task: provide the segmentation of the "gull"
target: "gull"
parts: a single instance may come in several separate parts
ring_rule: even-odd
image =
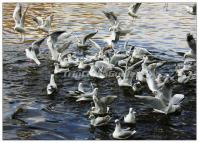
[[[106,112],[102,112],[102,110],[100,108],[96,107],[91,107],[91,109],[84,115],[104,115],[109,114],[110,108],[107,106]]]
[[[52,60],[57,61],[59,56],[59,52],[55,49],[55,42],[56,44],[58,37],[63,33],[67,31],[56,31],[50,34],[49,35],[48,39],[47,40],[47,44],[49,49],[51,53]]]
[[[136,93],[141,91],[142,89],[142,85],[140,81],[137,81],[137,82],[133,84],[132,88],[135,93],[136,91]]]
[[[184,95],[182,94],[176,94],[171,97],[163,97],[168,99],[166,100],[168,101],[164,101],[161,97],[160,95],[160,97],[154,96],[156,97],[150,96],[143,96],[135,95],[135,97],[143,100],[148,103],[149,106],[155,110],[153,111],[164,114],[168,115],[167,114],[175,112],[179,110],[180,109],[180,105],[183,99],[184,99]],[[162,96],[164,96],[163,94]]]
[[[124,123],[133,124],[137,123],[136,122],[136,120],[135,113],[137,112],[133,111],[133,108],[129,108],[129,113],[128,114],[124,116]]]
[[[119,86],[128,87],[132,87],[132,81],[136,74],[136,73],[132,71],[134,70],[144,61],[142,60],[138,62],[131,66],[127,68],[127,64],[126,67],[125,71],[120,68],[118,69],[121,69],[122,73],[122,77],[120,76],[115,77],[117,78],[118,84]]]
[[[152,55],[147,49],[139,47],[135,47],[133,52],[132,55],[133,58],[143,59],[144,56],[152,56]]]
[[[184,95],[182,94],[177,94],[173,95],[172,90],[173,92],[173,83],[171,83],[171,78],[168,76],[167,76],[164,81],[164,83],[160,89],[158,91],[154,92],[155,96],[145,96],[135,95],[135,97],[143,100],[152,108],[153,108],[155,112],[166,114],[172,113],[180,110],[181,106],[180,105],[183,99],[184,99]]]
[[[39,50],[40,46],[46,38],[46,37],[42,38],[41,38],[37,40],[32,43],[31,47],[25,49],[26,55],[26,57],[30,59],[35,61],[36,63],[36,64],[40,65],[41,64],[37,57],[38,53],[39,55]]]
[[[102,61],[97,61],[96,60],[95,65],[96,68],[97,66],[98,70],[99,68],[102,73],[106,73],[116,68],[115,67],[115,66],[109,62],[108,58],[104,58],[104,60]]]
[[[97,115],[102,114],[107,114],[109,111],[109,109],[107,105],[108,103],[107,104],[101,101],[97,96],[97,91],[96,93],[92,95],[92,98],[95,106],[92,108],[91,113],[94,114],[99,114]],[[98,92],[98,87],[97,90]]]
[[[189,13],[193,15],[196,15],[196,8],[197,10],[196,5],[195,3],[193,6],[185,6],[185,8],[187,11]]]
[[[107,115],[103,117],[97,117],[96,119],[94,115],[90,115],[89,117],[91,120],[90,119],[90,124],[95,127],[107,125],[111,119],[112,118],[108,115]]]
[[[190,49],[192,49],[188,52],[184,54],[184,56],[185,58],[190,57],[196,59],[196,42],[194,38],[193,39],[193,34],[192,36],[189,32],[187,35],[187,42],[189,46]]]
[[[68,97],[80,98],[78,97],[82,94],[85,94],[86,92],[86,91],[83,86],[83,84],[81,81],[78,85],[78,89],[75,91],[68,91],[68,92],[70,96]],[[92,89],[93,87],[92,82],[91,84]]]
[[[184,70],[182,73],[182,75],[178,76],[178,80],[177,78],[178,83],[183,83],[184,84],[188,82],[192,79],[193,75],[192,71],[189,71],[187,74]]]
[[[41,17],[34,17],[33,15],[33,19],[32,17],[33,21],[35,21],[37,24],[37,28],[35,29],[40,30],[42,30],[44,32],[49,33],[49,32],[51,28],[51,24],[53,16],[54,15],[52,15],[48,16],[44,21]]]
[[[65,73],[69,71],[69,69],[67,68],[60,68],[60,65],[58,63],[54,63],[55,68],[54,69],[54,74],[63,73]]]
[[[51,74],[50,82],[47,86],[47,94],[50,95],[54,93],[57,89],[57,86],[55,82],[54,75],[55,74]]]
[[[53,32],[49,34],[48,33],[47,44],[50,51],[52,59],[51,57],[51,59],[55,61],[59,61],[57,60],[60,59],[60,52],[58,48],[58,46],[59,42],[65,40],[63,39],[67,39],[70,35],[71,36],[72,33],[68,33],[64,30],[58,30]],[[67,48],[69,47],[71,43],[69,41],[69,44],[64,43],[64,45],[60,48],[62,52]]]
[[[74,59],[73,58],[71,53],[68,53],[66,54],[60,58],[60,61],[58,57],[58,60],[60,62],[60,66],[64,68],[68,67],[66,68],[78,66],[78,60]]]
[[[94,41],[90,39],[89,40],[94,46],[95,47],[99,50],[98,54],[97,55],[96,60],[101,59],[105,58],[104,57],[104,53],[106,49],[107,48],[103,48],[98,44]]]
[[[98,94],[93,94],[93,100],[95,98],[99,105],[100,104],[104,106],[106,106],[112,104],[117,97],[118,96],[108,95],[104,97],[99,98],[97,95]]]
[[[118,20],[115,14],[111,11],[102,11],[104,14],[108,19],[111,24],[110,29],[109,27],[109,31],[111,31],[111,39],[110,43],[119,41],[119,37],[123,35],[125,35],[131,31],[131,28],[130,30],[128,29],[121,29],[121,22],[119,21]]]
[[[90,48],[90,45],[86,44],[87,41],[98,33],[98,29],[97,31],[90,33],[83,38],[82,43],[79,38],[78,40],[78,37],[74,36],[76,37],[78,41],[77,46],[78,47],[81,49],[82,49],[86,50],[89,46]]]
[[[136,133],[136,131],[135,130],[131,131],[128,127],[127,129],[123,129],[122,130],[121,125],[118,119],[116,119],[115,122],[116,124],[115,129],[112,135],[114,137],[112,138],[119,139],[126,139],[130,137]]]
[[[92,92],[88,92],[82,93],[81,94],[77,96],[77,98],[76,102],[83,101],[92,101],[92,99],[93,95],[97,94],[98,90],[98,88],[94,88]]]
[[[134,18],[137,18],[138,17],[137,14],[136,14],[141,4],[142,3],[135,3],[137,4],[132,4],[128,9],[128,14]]]
[[[114,65],[118,65],[118,62],[124,59],[128,59],[127,58],[129,55],[129,51],[125,51],[127,52],[124,54],[117,54],[119,53],[114,50],[114,54],[110,59],[110,63]],[[127,40],[124,45],[124,49],[126,49],[128,41],[129,40]]]
[[[16,7],[14,11],[13,16],[15,23],[15,25],[14,30],[20,33],[21,35],[22,41],[24,41],[24,34],[26,31],[25,27],[24,26],[25,18],[28,8],[28,6],[23,13],[23,16],[22,13],[22,6],[19,2],[18,4],[17,2]]]
[[[90,66],[88,65],[90,64],[86,64],[84,60],[85,59],[79,59],[78,69],[85,69]]]
[[[156,78],[157,78],[155,72],[156,68],[161,66],[165,63],[164,62],[160,62],[158,63],[154,63],[147,66],[146,77],[146,82],[149,88],[152,92],[154,92],[158,91],[158,90],[161,86],[161,84],[158,84]]]
[[[103,79],[105,78],[105,76],[100,69],[96,66],[95,65],[94,63],[90,63],[90,66],[89,75],[92,77]]]

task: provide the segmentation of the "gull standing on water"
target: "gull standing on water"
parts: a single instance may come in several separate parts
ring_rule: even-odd
[[[19,3],[18,2],[14,11],[13,16],[15,23],[15,25],[14,30],[20,33],[21,35],[22,42],[24,42],[24,34],[26,31],[25,27],[24,26],[25,18],[28,8],[28,6],[23,13],[23,16],[22,13],[22,5]]]

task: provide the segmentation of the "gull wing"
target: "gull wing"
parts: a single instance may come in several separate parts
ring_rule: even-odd
[[[40,17],[32,17],[33,21],[35,21],[38,25],[39,26],[43,25],[43,19]]]
[[[95,32],[90,33],[83,38],[83,43],[84,45],[86,41],[91,38],[95,35],[96,35],[97,32],[98,34],[98,30]]]
[[[89,39],[89,40],[95,47],[101,51],[103,49],[100,45],[93,41],[94,40]]]
[[[137,4],[133,5],[133,12],[136,13],[137,13],[138,10],[141,5],[141,3],[135,3]]]
[[[72,43],[72,41],[71,41],[64,43],[62,47],[57,49],[57,50],[59,53],[63,53],[64,54],[63,52],[67,49],[68,49],[68,48]]]
[[[109,11],[102,11],[108,19],[110,22],[112,26],[116,24],[117,22],[117,17],[115,15],[112,11],[108,12]]]
[[[51,39],[53,43],[56,43],[58,38],[62,33],[67,32],[64,30],[57,30],[59,31],[55,31],[48,35],[51,36]]]
[[[169,103],[169,104],[174,105],[179,105],[182,101],[184,99],[184,95],[182,94],[175,94],[171,99]]]
[[[53,15],[51,15],[47,17],[44,23],[44,27],[49,28],[51,27],[51,23],[53,18]]]
[[[187,42],[189,46],[194,52],[195,54],[196,52],[196,42],[194,38],[193,39],[193,34],[192,36],[189,32],[187,35]]]
[[[22,15],[22,7],[20,3],[17,3],[16,7],[14,11],[13,16],[15,23],[21,24],[20,23]]]
[[[139,61],[128,68],[126,71],[127,72],[131,71],[135,69],[143,63],[143,60],[141,60]]]
[[[135,97],[140,99],[147,103],[147,105],[148,103],[150,107],[155,109],[159,109],[160,110],[165,108],[166,106],[166,104],[158,98],[156,97],[149,96],[145,96],[135,95]]]
[[[43,43],[46,38],[46,37],[42,38],[41,38],[37,40],[32,43],[32,47],[35,51],[36,55],[39,54],[39,48],[42,43]]]
[[[21,18],[21,22],[20,20],[22,26],[24,26],[25,18],[27,11],[29,7],[27,7],[24,12]]]

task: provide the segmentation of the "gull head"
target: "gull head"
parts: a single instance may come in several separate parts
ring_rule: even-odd
[[[119,119],[116,119],[115,122],[117,124],[119,124],[120,120],[119,122]]]
[[[89,119],[95,119],[95,116],[92,114],[90,114]]]

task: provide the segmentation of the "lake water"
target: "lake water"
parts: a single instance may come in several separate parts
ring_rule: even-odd
[[[179,114],[175,114],[167,116],[159,114],[155,114],[141,102],[136,99],[123,89],[118,87],[117,82],[115,78],[108,78],[105,80],[98,80],[91,78],[81,78],[77,79],[73,78],[65,77],[61,75],[56,76],[56,80],[59,90],[55,97],[51,98],[46,95],[46,87],[49,82],[51,68],[47,59],[50,59],[46,42],[41,47],[41,54],[39,58],[42,64],[38,66],[34,63],[30,63],[26,57],[24,51],[33,41],[45,34],[37,31],[32,31],[25,35],[25,42],[21,43],[19,40],[20,35],[13,31],[14,21],[12,16],[16,3],[4,3],[3,6],[3,98],[3,139],[10,140],[26,139],[35,140],[60,140],[64,139],[69,140],[107,140],[112,139],[111,135],[114,130],[115,125],[114,120],[123,116],[128,112],[129,107],[133,107],[136,111],[137,122],[134,128],[138,132],[129,139],[136,140],[144,140],[148,139],[152,140],[179,139],[196,139],[196,82],[194,81],[188,84],[177,86],[174,90],[175,93],[181,93],[185,95],[185,99],[182,105],[182,112]],[[95,40],[101,45],[105,44],[100,40],[109,35],[109,22],[101,11],[107,9],[112,9],[117,16],[119,20],[123,21],[129,28],[133,28],[133,32],[126,37],[121,38],[117,46],[122,47],[126,39],[129,39],[129,44],[145,48],[152,52],[153,54],[163,58],[175,60],[182,60],[183,58],[177,55],[174,51],[184,52],[189,50],[186,40],[186,34],[190,32],[196,37],[196,16],[188,14],[184,9],[184,5],[193,5],[193,3],[168,3],[168,10],[164,8],[165,3],[143,3],[138,11],[139,17],[132,25],[132,19],[127,13],[130,3],[23,3],[24,7],[29,6],[25,23],[25,27],[34,27],[35,23],[31,20],[31,15],[46,17],[51,14],[54,14],[52,29],[64,29],[70,31],[74,31],[81,37],[87,33],[99,28],[99,33],[95,36]],[[118,96],[117,100],[111,105],[111,113],[112,119],[109,125],[101,128],[95,128],[91,127],[88,117],[84,115],[91,107],[90,103],[77,103],[73,100],[65,99],[64,97],[70,89],[75,91],[80,80],[88,89],[91,81],[99,90],[99,96],[114,95]],[[162,73],[170,73],[175,69],[175,65],[171,65],[163,66]],[[146,90],[142,94],[150,94]],[[92,54],[92,49],[89,54]]]

